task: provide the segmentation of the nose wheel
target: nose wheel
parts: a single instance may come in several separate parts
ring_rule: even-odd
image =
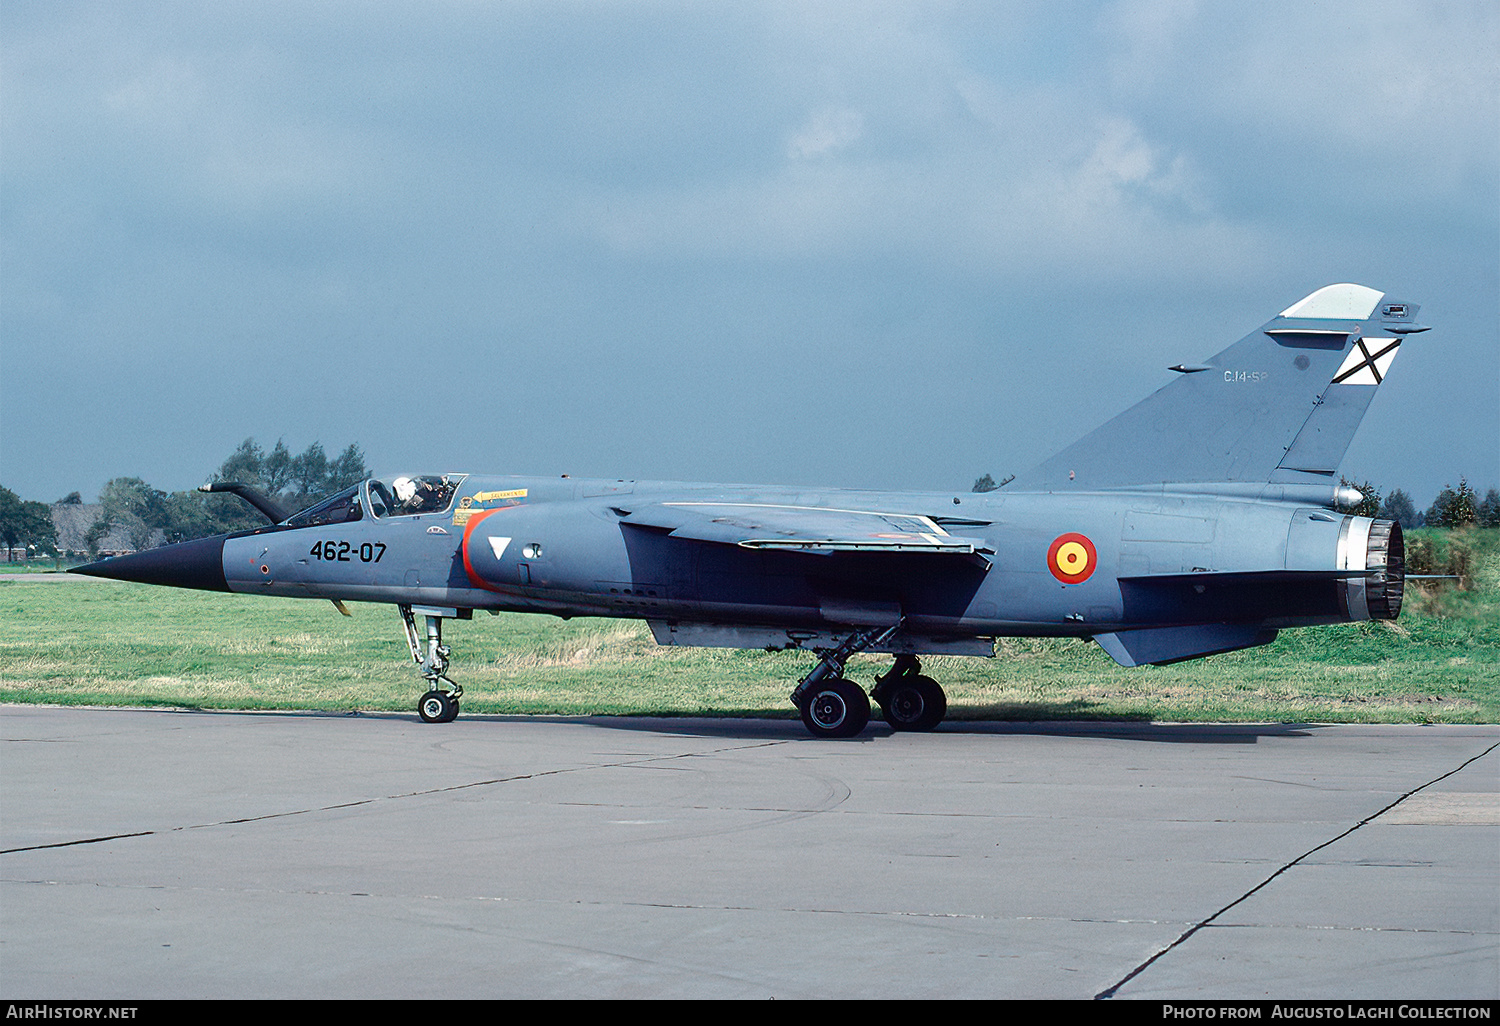
[[[445,723],[453,721],[459,713],[459,702],[464,689],[446,676],[451,650],[441,641],[441,624],[444,616],[467,618],[472,615],[470,610],[399,605],[411,654],[420,674],[430,688],[418,701],[417,712],[424,723]],[[416,615],[425,616],[425,638],[417,631]]]
[[[458,716],[459,708],[458,696],[450,692],[433,690],[423,695],[418,704],[418,712],[421,719],[428,723],[443,723],[450,722]]]

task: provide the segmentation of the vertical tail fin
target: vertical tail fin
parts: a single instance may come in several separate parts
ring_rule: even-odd
[[[1012,490],[1087,490],[1168,483],[1330,484],[1369,404],[1407,335],[1427,329],[1413,321],[1417,308],[1360,285],[1336,284],[1317,290],[1202,365],[1171,367],[1182,376],[1016,480]]]

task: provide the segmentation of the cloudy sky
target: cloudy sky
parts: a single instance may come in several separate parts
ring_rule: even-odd
[[[171,491],[200,484],[241,440],[363,447],[373,468],[966,490],[977,475],[1019,473],[1168,381],[1167,365],[1204,360],[1320,285],[1351,280],[1418,304],[1432,330],[1406,345],[1343,465],[1348,476],[1407,490],[1421,506],[1462,474],[1482,490],[1500,482],[1500,7],[1489,0],[1238,3],[770,2],[28,2],[0,7],[0,484],[43,502],[129,474]]]

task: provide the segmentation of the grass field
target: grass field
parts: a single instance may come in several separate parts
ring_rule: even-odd
[[[1461,585],[1411,586],[1400,621],[1286,631],[1272,646],[1164,667],[1120,669],[1091,642],[1002,639],[997,659],[934,657],[922,661],[949,693],[950,719],[1144,719],[1177,721],[1500,722],[1500,530],[1465,532],[1410,532],[1443,558],[1456,547],[1467,575]],[[0,701],[254,709],[411,710],[424,686],[415,674],[394,607],[350,603],[352,618],[341,617],[329,603],[185,591],[119,583],[0,581]],[[455,650],[450,674],[464,686],[464,711],[507,713],[792,716],[789,690],[815,659],[807,654],[657,648],[643,623],[608,620],[564,621],[526,614],[476,615],[474,621],[445,621],[444,638]],[[866,685],[889,663],[886,657],[854,657],[848,674]]]

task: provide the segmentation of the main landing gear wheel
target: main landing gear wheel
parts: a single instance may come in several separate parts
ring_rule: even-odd
[[[932,731],[946,716],[946,697],[940,685],[931,678],[921,674],[920,662],[915,655],[903,654],[897,656],[892,669],[878,679],[870,695],[881,707],[885,720],[894,731]]]
[[[870,713],[870,697],[855,683],[843,677],[844,666],[851,655],[875,645],[884,644],[900,630],[899,623],[855,631],[832,648],[814,648],[820,657],[819,663],[800,680],[790,697],[808,731],[818,738],[850,738],[858,735],[868,724]]]
[[[843,678],[825,678],[814,686],[799,707],[804,726],[816,737],[832,739],[852,738],[862,732],[868,723],[871,709],[868,696],[858,684]]]
[[[418,712],[421,719],[428,723],[445,723],[453,721],[459,713],[459,703],[457,697],[448,692],[437,690],[432,690],[423,695],[418,704]]]
[[[881,709],[886,722],[895,731],[927,732],[933,730],[946,715],[946,695],[936,681],[923,675],[914,675],[893,682],[882,692]]]

